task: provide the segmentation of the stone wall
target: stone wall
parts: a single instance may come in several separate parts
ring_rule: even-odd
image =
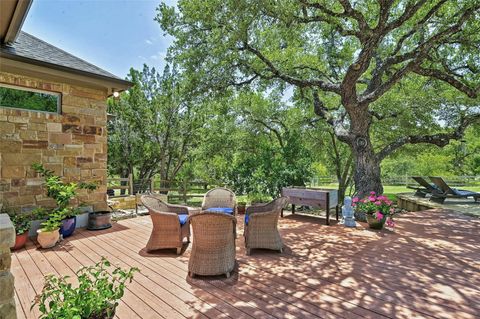
[[[11,263],[11,258],[10,247],[14,245],[15,241],[15,230],[7,214],[0,214],[0,288],[0,318],[5,319],[16,319],[16,313],[14,297],[14,278],[10,271]]]
[[[77,202],[87,203],[97,210],[104,210],[106,206],[107,144],[106,119],[106,91],[76,86],[63,83],[57,83],[0,72],[0,83],[51,91],[60,92],[62,101],[61,114],[22,110],[0,107],[0,201],[4,201],[13,207],[29,210],[37,206],[53,206],[52,200],[46,197],[42,184],[43,180],[31,168],[32,163],[39,162],[56,174],[64,177],[64,181],[86,181],[98,183],[97,191],[89,192],[80,189]]]

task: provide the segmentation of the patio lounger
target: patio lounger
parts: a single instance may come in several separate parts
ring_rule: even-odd
[[[149,195],[145,195],[141,197],[142,204],[149,210],[153,226],[151,235],[146,246],[147,251],[170,248],[176,248],[177,254],[180,254],[183,246],[183,238],[187,237],[188,242],[190,242],[190,227],[188,221],[188,208],[183,206],[167,204],[157,197]]]
[[[442,191],[435,184],[431,184],[424,179],[423,177],[419,176],[412,176],[410,177],[422,187],[412,186],[408,186],[406,187],[412,189],[416,190],[415,195],[415,196],[422,197],[426,197],[427,194],[432,194],[433,192],[437,192]]]
[[[258,248],[283,251],[283,243],[278,230],[278,220],[282,210],[287,203],[288,199],[287,197],[280,197],[267,204],[254,206],[249,206],[246,211],[244,233],[245,240],[246,254],[250,255],[251,249]]]
[[[440,177],[429,177],[432,181],[440,190],[440,192],[436,192],[432,193],[431,200],[442,204],[447,197],[456,198],[464,198],[473,197],[476,202],[480,200],[480,193],[466,190],[459,190],[451,187]]]
[[[228,279],[235,266],[235,258],[236,218],[229,214],[210,212],[203,212],[189,216],[189,221],[192,227],[193,237],[192,249],[189,260],[188,267],[188,273],[190,277],[197,275],[218,275],[225,274]]]

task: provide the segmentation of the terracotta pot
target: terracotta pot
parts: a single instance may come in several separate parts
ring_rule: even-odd
[[[73,216],[73,217],[62,220],[62,224],[60,228],[60,232],[64,238],[71,236],[75,230],[76,226],[76,216]]]
[[[246,205],[237,205],[237,210],[238,214],[245,214],[246,209]]]
[[[17,250],[22,248],[25,246],[26,242],[28,239],[28,232],[24,232],[23,234],[16,235],[15,245],[12,248],[12,250]]]
[[[56,230],[48,232],[44,231],[42,231],[42,229],[37,230],[38,235],[37,240],[43,249],[44,248],[49,248],[54,247],[59,240],[60,235],[59,228],[56,229]]]
[[[366,218],[369,225],[369,228],[374,229],[382,229],[384,225],[386,220],[386,216],[385,216],[380,220],[379,220],[371,214],[366,214]]]

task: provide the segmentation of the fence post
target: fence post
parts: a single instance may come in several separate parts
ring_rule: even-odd
[[[129,179],[128,184],[129,182],[129,195],[133,195],[133,175],[134,174],[130,173],[128,179]]]
[[[150,180],[150,192],[153,193],[154,193],[154,176],[152,176]]]
[[[187,183],[185,179],[183,182],[183,198],[185,205],[187,202]]]

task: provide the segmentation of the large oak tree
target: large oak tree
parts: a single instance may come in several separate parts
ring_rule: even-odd
[[[354,179],[357,192],[361,195],[373,190],[381,193],[380,163],[387,156],[405,144],[429,143],[444,147],[452,139],[460,139],[467,126],[479,120],[480,116],[474,109],[464,108],[456,114],[455,125],[434,133],[416,135],[402,134],[379,149],[375,148],[370,135],[372,123],[398,116],[399,108],[375,112],[374,104],[399,83],[419,76],[446,83],[471,99],[477,99],[479,91],[480,0],[282,0],[277,1],[215,0],[184,0],[178,2],[177,9],[163,5],[159,6],[157,19],[164,30],[175,38],[170,54],[190,76],[195,88],[204,93],[231,85],[274,86],[292,85],[310,100],[316,115],[330,125],[338,139],[348,144],[353,154],[355,166]]]

